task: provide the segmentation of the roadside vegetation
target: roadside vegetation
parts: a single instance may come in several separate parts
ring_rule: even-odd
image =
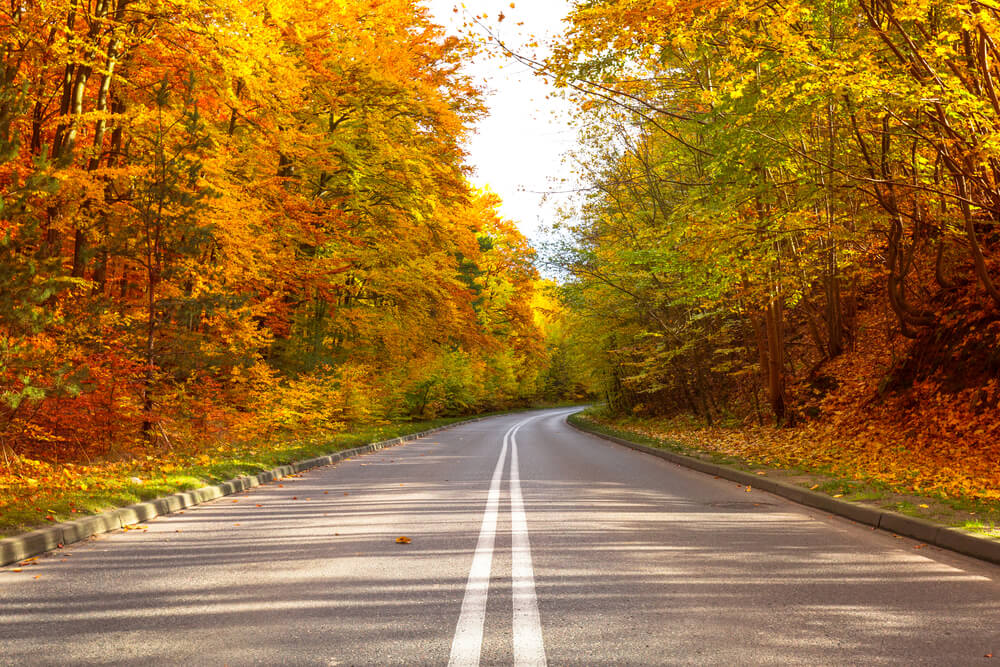
[[[344,3],[331,0],[256,3],[231,0],[42,0],[0,11],[0,474],[0,529],[9,530],[208,482],[233,474],[466,415],[581,397],[588,392],[569,364],[559,305],[534,267],[534,252],[512,222],[499,216],[497,195],[470,186],[462,145],[483,110],[479,91],[459,68],[476,47],[466,39],[445,36],[419,4],[401,0]]]
[[[544,253],[562,285],[540,279],[535,252],[489,191],[470,186],[463,144],[484,110],[481,93],[460,67],[479,46],[471,36],[446,36],[420,4],[402,0],[267,2],[168,0],[40,0],[0,13],[0,510],[18,527],[164,492],[330,445],[434,420],[602,394],[608,407],[600,422],[745,462],[814,472],[879,488],[993,508],[1000,491],[1000,9],[974,0],[822,0],[758,4],[735,0],[611,0],[575,3],[563,36],[545,62],[510,53],[561,87],[576,104],[580,146],[570,160],[581,188]]]
[[[576,5],[563,40],[542,69],[577,101],[582,146],[572,160],[583,188],[554,235],[548,258],[569,277],[561,291],[580,347],[602,384],[608,412],[596,417],[604,424],[759,465],[821,471],[857,484],[992,508],[1000,498],[1000,241],[1000,107],[994,87],[1000,75],[1000,9],[965,0],[853,0],[789,3],[612,1]]]

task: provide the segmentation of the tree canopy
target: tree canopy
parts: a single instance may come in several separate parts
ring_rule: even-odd
[[[476,48],[467,40],[445,35],[421,5],[401,0],[268,2],[164,0],[45,0],[0,8],[0,181],[3,209],[0,219],[0,439],[5,453],[71,458],[106,451],[118,456],[145,447],[299,428],[334,429],[351,422],[501,408],[542,395],[547,349],[532,309],[537,277],[532,250],[513,224],[498,215],[499,198],[470,186],[462,143],[484,110],[479,91],[460,67]]]

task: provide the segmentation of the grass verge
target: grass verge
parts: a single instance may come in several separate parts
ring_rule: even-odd
[[[275,443],[251,442],[221,445],[197,452],[169,451],[127,461],[108,461],[89,464],[55,464],[19,458],[17,471],[0,472],[0,538],[19,534],[43,526],[225,481],[243,475],[254,475],[274,467],[452,424],[474,418],[560,405],[536,405],[517,410],[361,427],[335,434],[310,437]]]

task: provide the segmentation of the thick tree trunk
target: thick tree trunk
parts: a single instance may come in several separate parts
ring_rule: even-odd
[[[754,318],[754,326],[756,334],[762,381],[767,390],[768,399],[771,410],[778,423],[783,423],[787,416],[785,381],[783,362],[784,343],[783,338],[783,316],[780,301],[776,296],[770,300],[762,315]]]

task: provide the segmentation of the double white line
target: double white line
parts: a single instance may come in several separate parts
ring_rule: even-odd
[[[449,667],[479,665],[496,529],[501,481],[508,448],[511,452],[510,491],[512,546],[513,631],[514,664],[518,666],[545,666],[546,661],[533,575],[529,537],[519,477],[516,433],[525,424],[538,417],[532,417],[511,427],[504,435],[503,446],[492,477],[482,524],[452,645]]]

